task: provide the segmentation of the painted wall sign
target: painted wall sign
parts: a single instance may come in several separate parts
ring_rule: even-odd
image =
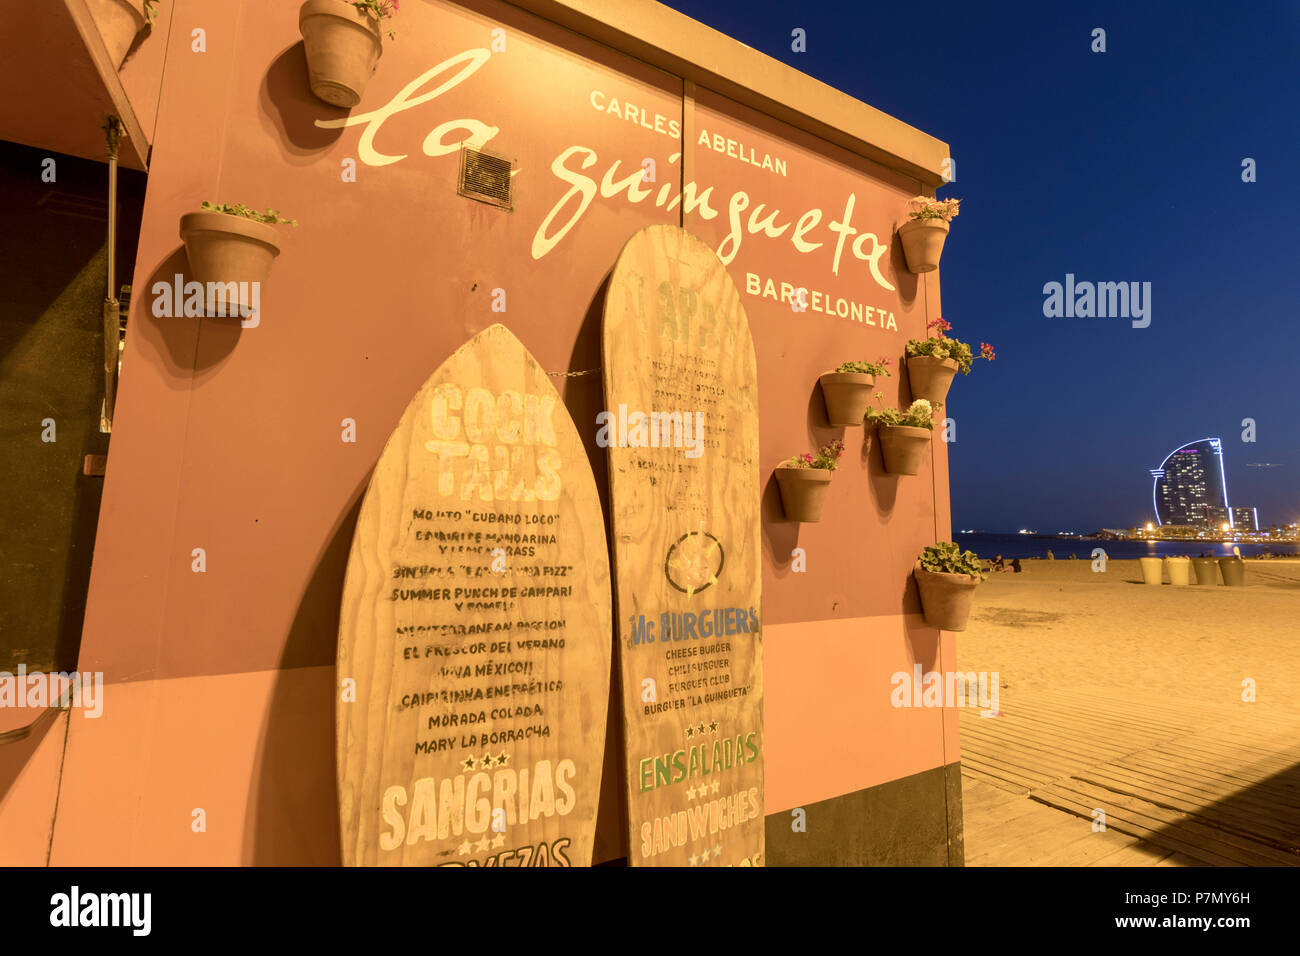
[[[338,647],[337,759],[344,862],[350,865],[589,866],[604,747],[611,653],[610,588],[603,518],[589,461],[571,419],[543,370],[509,330],[494,324],[458,350],[433,374],[407,408],[380,457],[362,505],[345,578]]]
[[[624,158],[601,163],[596,149],[578,143],[561,150],[550,163],[550,173],[567,187],[540,221],[531,244],[532,259],[545,258],[582,219],[596,200],[621,199],[633,205],[645,203],[671,211],[682,205],[685,216],[711,220],[724,217],[729,229],[716,251],[724,264],[731,264],[748,236],[782,240],[799,255],[817,253],[837,278],[842,267],[863,263],[876,286],[891,293],[896,289],[881,269],[891,242],[888,222],[877,232],[862,229],[861,212],[855,222],[856,191],[833,202],[796,210],[777,208],[771,195],[751,197],[747,191],[735,187],[726,198],[714,195],[716,186],[689,181],[679,187],[680,175],[664,173],[661,185],[646,185],[643,167]],[[356,153],[364,164],[380,168],[408,159],[409,153],[386,153],[377,148],[376,139],[386,122],[448,94],[495,58],[487,48],[468,49],[437,64],[408,82],[389,102],[373,110],[337,119],[315,120],[316,127],[328,130],[362,127]],[[500,126],[477,118],[450,118],[431,127],[420,145],[424,156],[437,157],[458,152],[464,143],[480,148],[503,132]],[[757,167],[788,175],[787,162],[767,155],[760,160],[753,148],[702,128],[694,146],[740,159]],[[679,140],[680,124],[649,123],[634,105],[632,112],[617,113]],[[591,104],[609,103],[602,91],[592,91]],[[680,149],[669,156],[670,165],[680,162]],[[434,110],[428,122],[434,123],[439,114]]]
[[[603,343],[606,407],[597,441],[608,446],[619,621],[617,627],[625,721],[631,865],[760,865],[764,861],[761,579],[756,362],[749,327],[738,293],[720,260],[705,243],[677,226],[652,226],[635,233],[617,260],[605,305]]]

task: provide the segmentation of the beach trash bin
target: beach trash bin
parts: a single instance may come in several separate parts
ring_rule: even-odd
[[[1244,586],[1245,582],[1244,567],[1244,561],[1237,557],[1222,557],[1218,562],[1224,585],[1229,586]]]
[[[1217,558],[1200,557],[1190,560],[1195,574],[1195,585],[1217,585],[1219,578]]]
[[[1144,557],[1139,559],[1142,571],[1144,584],[1160,586],[1162,583],[1163,574],[1162,572],[1163,560],[1157,557]]]
[[[1174,586],[1188,586],[1190,582],[1191,563],[1189,558],[1182,556],[1170,556],[1165,559],[1167,567],[1170,584]]]

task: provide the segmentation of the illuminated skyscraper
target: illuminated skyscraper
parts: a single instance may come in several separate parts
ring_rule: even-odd
[[[1244,507],[1238,506],[1231,509],[1233,526],[1235,530],[1247,532],[1255,532],[1260,530],[1257,509],[1253,507]]]
[[[1153,499],[1157,520],[1161,524],[1187,525],[1198,528],[1217,528],[1221,522],[1230,522],[1232,513],[1228,501],[1223,465],[1221,439],[1207,438],[1178,447],[1169,453],[1159,468],[1150,472],[1154,480]]]

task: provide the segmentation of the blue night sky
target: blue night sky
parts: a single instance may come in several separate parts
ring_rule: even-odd
[[[778,3],[771,0],[668,0],[670,6],[950,144],[958,178],[938,195],[964,199],[942,259],[944,314],[963,341],[994,343],[999,357],[955,381],[947,410],[957,421],[957,442],[950,447],[953,528],[1054,531],[1137,525],[1152,518],[1150,470],[1179,444],[1208,436],[1222,437],[1230,503],[1257,506],[1264,525],[1300,519],[1300,374],[1294,349],[1300,270],[1295,210],[1286,204],[1300,160],[1300,4],[999,4]],[[1078,280],[1151,282],[1151,325],[1137,330],[1124,318],[1044,318],[1042,286],[1071,274]],[[1105,28],[1107,53],[1091,53],[1092,29]],[[807,53],[791,52],[791,30],[806,30]],[[1258,182],[1242,183],[1242,160],[1256,160]],[[1256,421],[1256,443],[1242,442],[1244,418]]]

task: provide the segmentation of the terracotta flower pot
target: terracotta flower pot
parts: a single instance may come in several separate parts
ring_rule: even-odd
[[[826,494],[833,474],[828,469],[808,468],[778,467],[775,472],[786,517],[792,521],[810,523],[819,521]]]
[[[878,430],[884,464],[887,472],[896,475],[914,475],[918,474],[930,444],[933,430],[914,426],[882,426]]]
[[[359,103],[382,55],[382,42],[378,20],[358,11],[353,5],[342,0],[307,0],[300,9],[299,23],[306,50],[311,89],[318,98],[334,106],[350,109]]]
[[[945,402],[952,380],[959,367],[957,361],[951,358],[941,359],[932,356],[912,356],[907,358],[908,378],[913,399],[924,398],[933,404]]]
[[[1193,558],[1191,562],[1195,573],[1195,584],[1199,586],[1208,585],[1217,585],[1219,576],[1217,558]]]
[[[1170,584],[1174,586],[1188,586],[1190,582],[1191,561],[1186,557],[1169,556],[1165,558]]]
[[[1148,585],[1160,586],[1163,582],[1163,560],[1158,557],[1139,557],[1144,583]]]
[[[237,295],[229,293],[228,301],[247,307],[253,306],[256,302],[248,301],[254,282],[260,286],[265,283],[273,260],[279,253],[279,234],[273,226],[242,217],[215,212],[200,211],[183,215],[180,222],[180,235],[185,244],[190,264],[190,278],[203,283],[241,283],[236,288]]]
[[[819,377],[829,422],[832,426],[854,426],[861,425],[870,402],[874,376],[866,373],[826,372]]]
[[[144,8],[144,0],[88,0],[88,8],[108,50],[114,69],[120,68],[136,37],[147,24]]]
[[[945,240],[949,232],[949,223],[939,218],[912,219],[898,227],[898,236],[902,242],[907,266],[912,273],[919,274],[930,272],[938,268]]]
[[[929,626],[948,631],[963,631],[967,626],[975,589],[980,582],[969,575],[926,571],[918,562],[913,571],[917,582],[925,621]]]

